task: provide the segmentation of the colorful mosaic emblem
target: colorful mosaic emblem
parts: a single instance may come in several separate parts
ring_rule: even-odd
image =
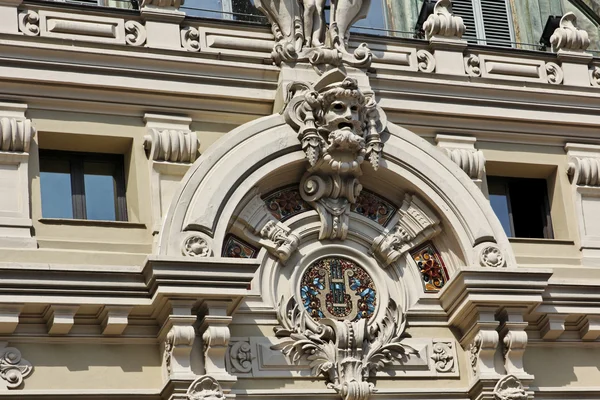
[[[422,276],[425,292],[437,292],[442,289],[448,280],[448,274],[443,261],[439,253],[435,247],[430,241],[410,253],[416,263]]]
[[[301,280],[300,294],[305,308],[314,319],[327,318],[355,321],[361,319],[367,319],[371,317],[375,310],[377,298],[374,282],[364,269],[348,259],[328,257],[315,261],[304,273]]]
[[[225,239],[222,253],[222,257],[243,258],[255,258],[259,250],[240,239],[233,235],[228,235]]]
[[[302,199],[296,185],[294,186],[279,190],[266,196],[263,200],[274,217],[280,221],[284,221],[300,213],[310,210],[310,206]]]
[[[391,203],[369,191],[362,190],[355,204],[352,204],[351,211],[362,215],[374,221],[383,226],[386,225],[397,210],[397,208]]]

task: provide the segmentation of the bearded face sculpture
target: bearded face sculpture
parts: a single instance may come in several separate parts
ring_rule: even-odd
[[[309,165],[308,170],[301,183],[301,192],[303,199],[313,205],[320,215],[322,220],[321,238],[344,239],[347,232],[349,206],[355,202],[362,188],[357,178],[362,174],[361,165],[366,158],[374,169],[378,169],[380,156],[383,146],[380,135],[386,125],[382,120],[383,113],[377,106],[372,95],[367,95],[359,88],[356,80],[347,76],[339,70],[332,70],[322,76],[320,80],[313,85],[297,83],[291,85],[288,95],[288,102],[284,111],[288,123],[298,131],[298,137],[306,154]]]

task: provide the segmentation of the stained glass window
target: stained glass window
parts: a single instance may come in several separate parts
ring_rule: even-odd
[[[256,258],[258,251],[259,250],[239,238],[231,234],[226,236],[222,252],[222,257],[243,258]]]
[[[361,267],[349,259],[337,257],[328,257],[313,262],[304,273],[301,280],[300,292],[302,302],[307,311],[314,319],[329,318],[340,320],[349,320],[353,321],[370,318],[375,310],[377,299],[376,289],[373,281],[369,274]]]
[[[311,209],[309,205],[301,198],[298,188],[298,184],[293,186],[281,189],[269,194],[263,199],[268,208],[276,219],[280,221],[284,221],[296,215]]]
[[[437,292],[442,289],[448,280],[448,274],[446,268],[439,252],[431,242],[428,242],[411,252],[411,256],[416,263],[422,277],[425,292]]]
[[[374,221],[383,226],[386,225],[397,210],[397,209],[392,203],[373,193],[363,189],[357,199],[356,203],[351,206],[351,211],[362,215]]]

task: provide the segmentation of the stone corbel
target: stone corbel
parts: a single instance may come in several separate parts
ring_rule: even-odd
[[[144,117],[148,133],[144,138],[144,146],[151,161],[150,167],[151,197],[153,224],[153,234],[156,238],[161,226],[163,217],[170,203],[176,187],[176,183],[182,178],[198,155],[198,139],[196,133],[190,130],[191,118],[183,116],[176,116],[146,113]]]
[[[184,4],[184,0],[142,0],[140,6],[141,17],[145,22],[147,37],[147,47],[163,49],[181,49],[180,28],[180,24],[185,17],[185,13],[179,10],[180,6]]]
[[[170,310],[166,316],[160,332],[159,337],[163,344],[163,364],[165,373],[167,380],[192,380],[195,376],[191,364],[191,354],[196,335],[194,325],[198,319],[192,312],[195,302],[194,300],[170,300],[165,307]]]
[[[0,103],[0,166],[7,166],[0,168],[0,181],[5,183],[0,186],[0,247],[21,248],[37,248],[37,242],[32,236],[32,224],[30,212],[29,167],[28,169],[30,144],[35,132],[31,120],[25,118],[26,104]]]
[[[249,200],[243,210],[238,216],[236,223],[243,232],[245,237],[254,242],[265,247],[271,254],[279,259],[283,262],[287,261],[293,252],[297,249],[300,239],[296,234],[292,233],[291,229],[282,223],[276,220],[266,207],[265,203],[256,192],[253,191]]]
[[[466,333],[461,341],[467,349],[469,356],[471,367],[472,376],[477,379],[498,379],[500,375],[496,370],[494,361],[499,342],[499,334],[497,330],[499,323],[495,318],[497,308],[481,306],[475,309],[476,316],[470,331]]]
[[[438,134],[436,137],[437,146],[441,148],[448,156],[456,164],[475,182],[477,186],[481,189],[482,185],[482,180],[485,174],[485,158],[482,151],[475,149],[476,138],[465,136]]]
[[[600,211],[600,163],[600,146],[584,144],[567,143],[565,147],[568,156],[569,164],[567,172],[572,182],[572,190],[581,241],[582,264],[586,266],[600,266],[600,220],[596,217]]]
[[[389,231],[379,236],[373,241],[372,248],[373,253],[380,262],[386,267],[397,260],[405,253],[411,249],[432,238],[441,232],[439,224],[440,221],[424,202],[414,195],[410,194],[406,194],[402,205],[397,212],[397,221]]]
[[[128,324],[128,317],[133,307],[127,306],[105,306],[100,315],[101,326],[103,335],[122,335]]]
[[[580,336],[582,340],[591,341],[598,339],[600,336],[600,316],[596,315],[588,315],[583,318],[583,325],[580,330]]]
[[[524,314],[527,308],[521,307],[509,308],[504,309],[499,316],[502,322],[500,328],[500,336],[502,337],[505,368],[507,374],[516,376],[523,381],[531,381],[534,377],[526,373],[523,363],[523,358],[528,341],[528,336],[525,330],[529,324],[524,319]]]
[[[589,35],[585,30],[577,28],[577,19],[574,13],[568,12],[562,17],[558,29],[557,27],[550,39],[552,47],[552,51],[557,53],[564,75],[563,84],[569,85],[589,87],[590,83],[588,65],[594,56],[586,51],[590,43]]]
[[[0,334],[5,335],[11,335],[16,329],[18,325],[19,321],[19,317],[24,306],[23,304],[8,304],[0,306]]]
[[[560,337],[564,333],[565,329],[565,322],[568,315],[564,314],[547,314],[543,319],[541,324],[540,331],[540,335],[543,340],[554,340]]]
[[[44,317],[48,330],[48,335],[67,335],[71,330],[74,325],[74,317],[80,306],[60,305],[51,305],[46,311]]]
[[[466,27],[461,17],[454,16],[452,13],[452,4],[450,0],[439,0],[436,4],[433,12],[424,23],[423,28],[433,50],[434,54],[436,69],[436,73],[440,73],[452,75],[465,75],[465,70],[463,58],[463,53],[467,46],[467,42],[461,39]]]
[[[205,373],[218,380],[226,393],[230,392],[232,386],[238,379],[228,372],[226,366],[226,355],[230,338],[229,324],[233,321],[229,313],[232,305],[231,301],[221,300],[208,300],[203,302],[200,308],[200,314],[202,317],[198,330],[201,334],[204,345],[204,359]]]

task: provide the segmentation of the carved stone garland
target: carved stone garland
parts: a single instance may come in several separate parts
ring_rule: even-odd
[[[405,319],[402,312],[391,299],[384,318],[372,322],[362,318],[357,321],[343,321],[327,318],[316,321],[309,316],[302,305],[298,305],[292,297],[287,302],[282,299],[279,305],[278,318],[281,327],[275,328],[276,337],[285,338],[280,344],[274,345],[271,349],[280,350],[294,363],[304,360],[308,362],[313,375],[322,375],[326,378],[328,387],[332,388],[345,400],[368,400],[375,391],[374,384],[367,380],[374,377],[377,371],[393,361],[418,352],[400,341],[405,328]]]
[[[357,67],[369,67],[373,55],[364,42],[351,55],[348,50],[349,31],[352,25],[361,19],[366,18],[370,5],[371,0],[331,0],[329,28],[326,24],[324,11],[326,0],[254,0],[255,6],[266,15],[271,24],[276,43],[272,52],[273,61],[278,65],[282,63],[309,62],[314,65],[328,64],[337,66],[343,63],[349,65]]]
[[[380,135],[385,128],[383,113],[378,107],[372,95],[366,95],[358,87],[357,81],[347,76],[336,68],[323,75],[319,81],[313,85],[298,82],[290,84],[284,114],[287,122],[296,130],[309,164],[308,171],[301,180],[300,191],[302,198],[318,211],[321,221],[320,239],[345,239],[348,231],[350,206],[355,203],[362,187],[357,178],[362,174],[361,165],[366,158],[377,171],[383,146]]]

